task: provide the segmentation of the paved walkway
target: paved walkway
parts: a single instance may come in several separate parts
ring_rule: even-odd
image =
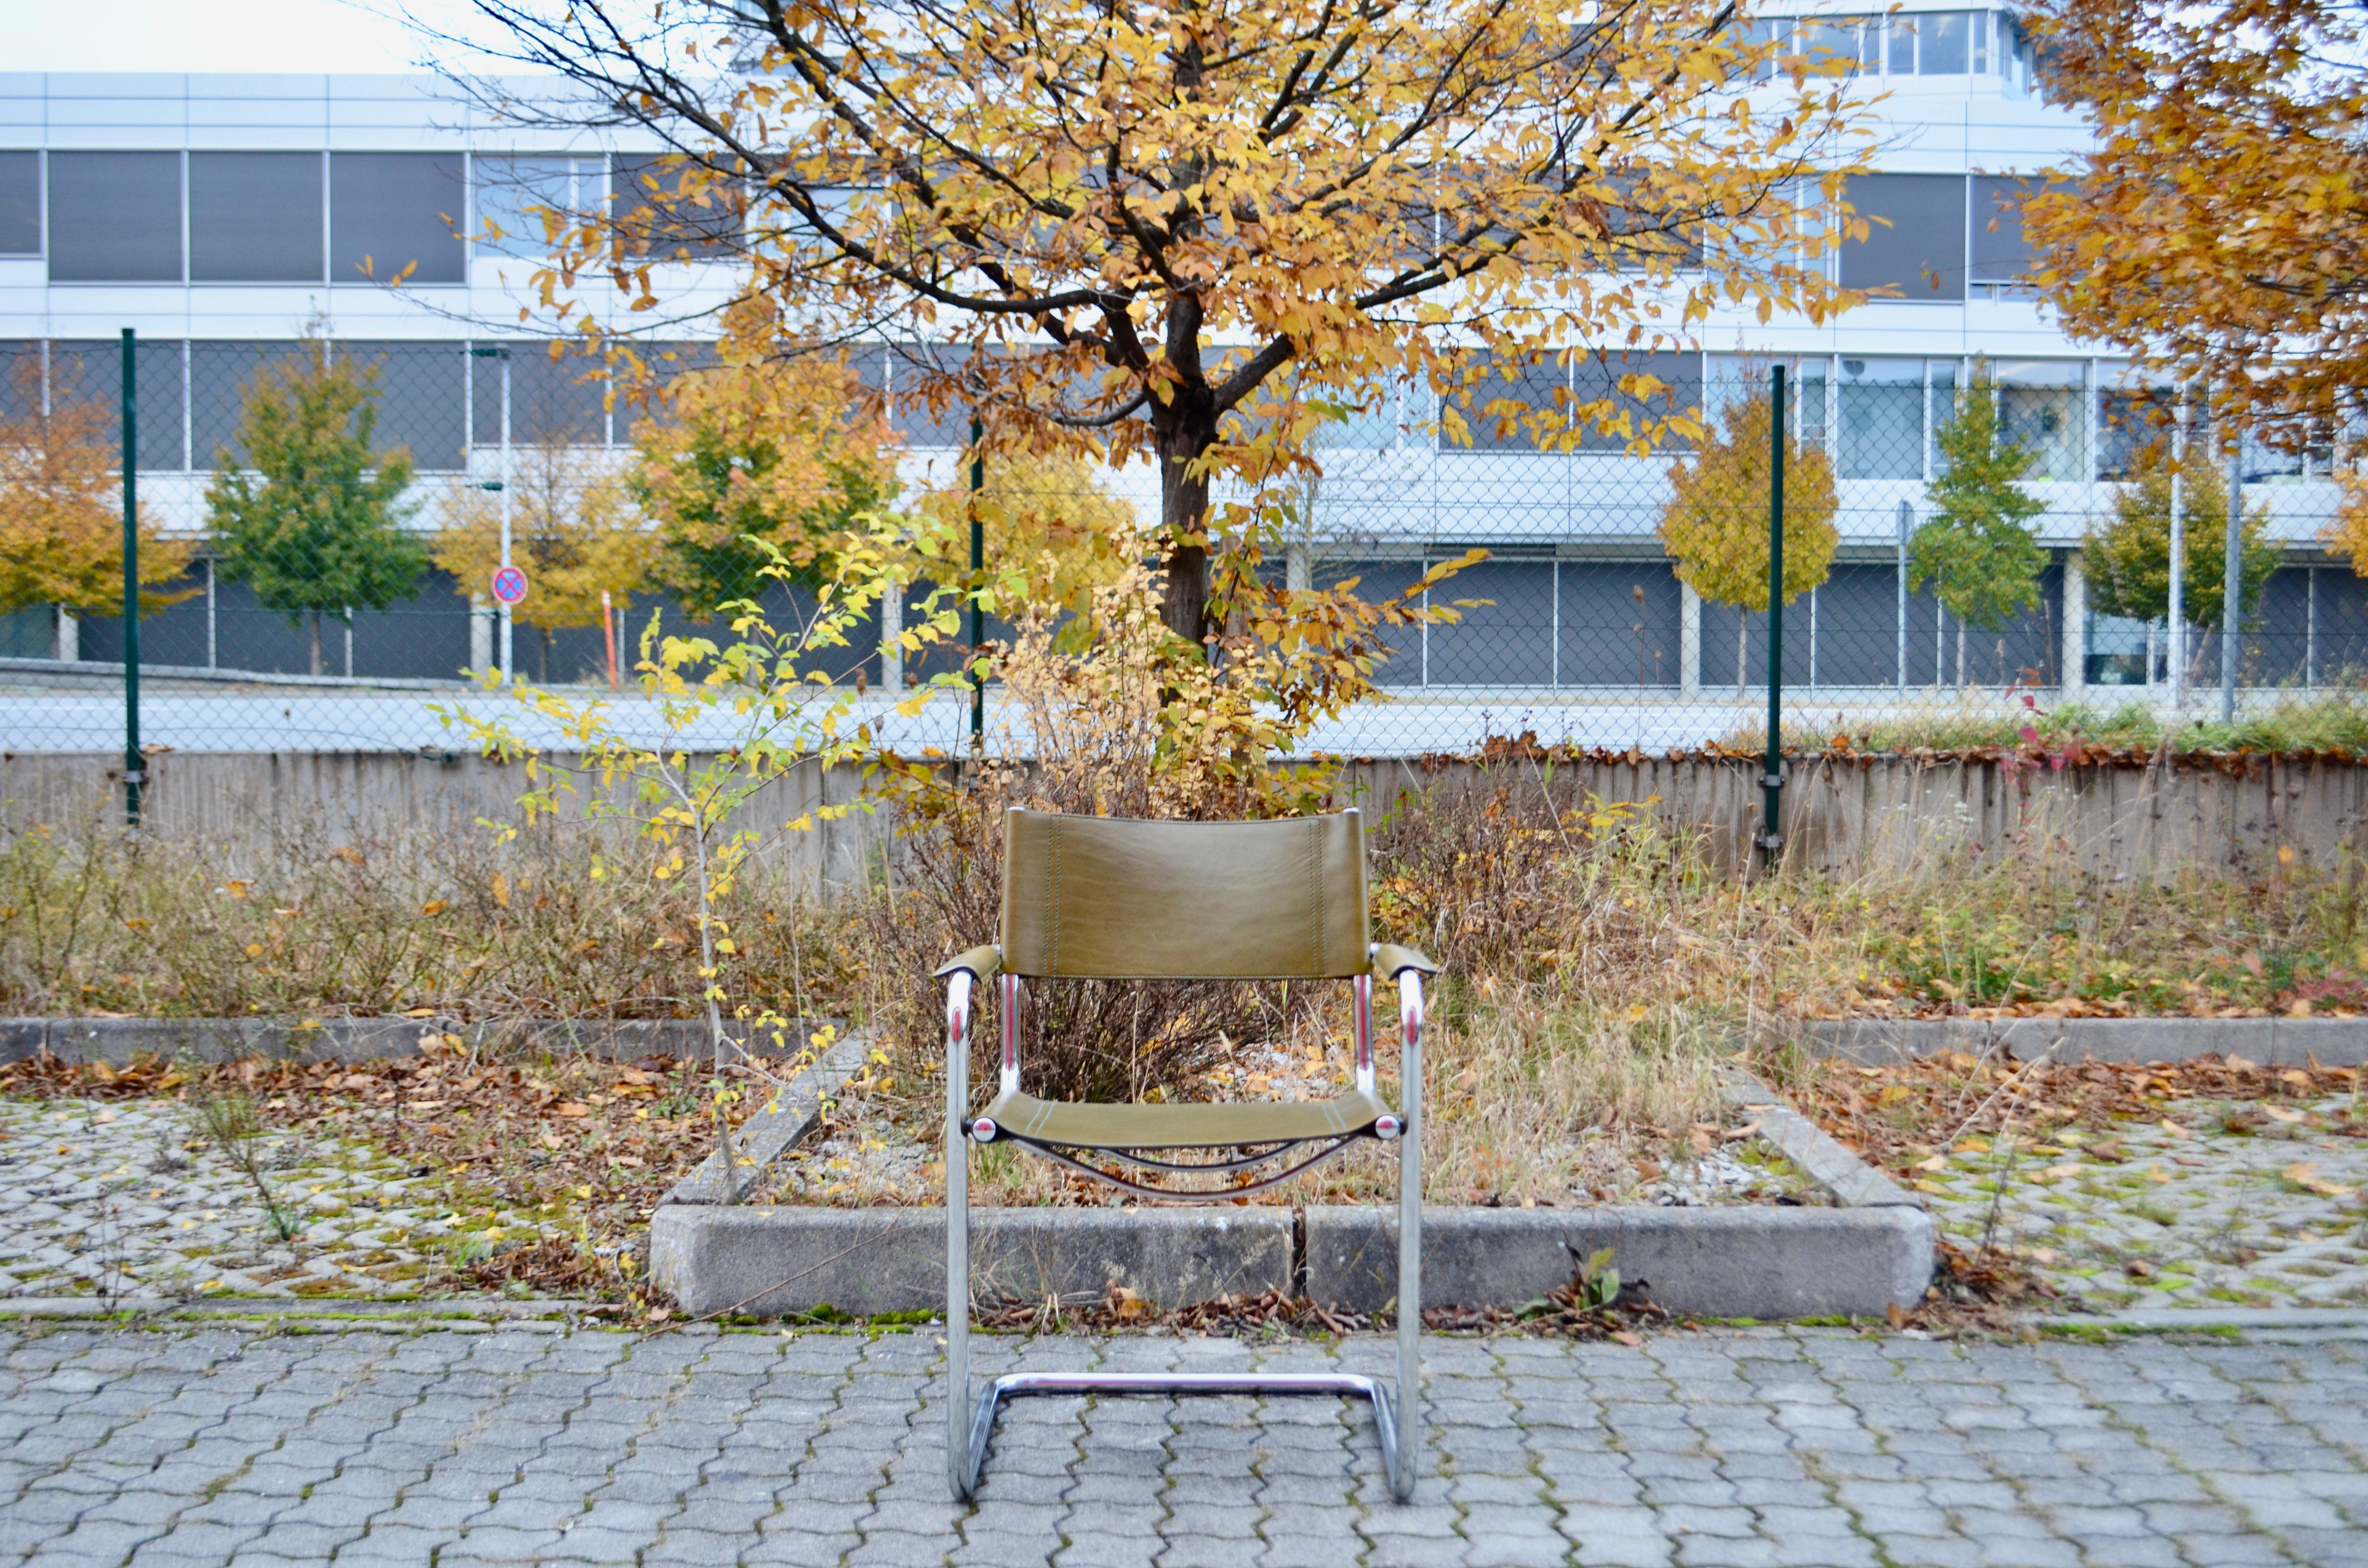
[[[1828,1329],[1656,1334],[1643,1346],[1435,1338],[1429,1354],[1431,1443],[1416,1504],[1388,1503],[1366,1417],[1336,1401],[1020,1401],[1001,1427],[977,1508],[946,1498],[932,1333],[566,1333],[544,1324],[466,1331],[393,1325],[286,1334],[214,1325],[149,1331],[21,1325],[0,1332],[0,1562],[178,1564],[575,1562],[857,1564],[2159,1564],[2368,1563],[2368,1344],[2334,1335],[2271,1342],[1962,1345]],[[1336,1358],[1323,1346],[1125,1336],[985,1343],[984,1369],[1093,1360],[1113,1367],[1321,1366]],[[1379,1370],[1387,1346],[1359,1339],[1338,1358]]]

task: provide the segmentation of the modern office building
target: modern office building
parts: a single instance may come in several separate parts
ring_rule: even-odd
[[[540,232],[526,206],[632,188],[648,144],[562,141],[505,123],[429,77],[0,74],[0,400],[115,395],[118,333],[135,329],[142,490],[176,529],[201,529],[204,488],[236,425],[241,384],[309,331],[378,371],[381,441],[407,447],[420,473],[418,527],[496,470],[504,359],[480,351],[507,346],[512,438],[614,448],[630,423],[576,362],[553,362],[518,321],[536,244],[468,240],[494,224],[518,237]],[[2066,694],[2166,677],[2160,633],[2089,612],[2078,546],[2130,460],[2125,372],[2116,357],[2066,337],[2018,278],[2026,257],[2013,197],[2030,176],[2084,145],[2081,119],[2033,92],[2030,55],[2006,11],[1959,9],[1770,22],[1848,60],[1879,91],[1877,173],[1850,182],[1852,205],[1888,222],[1839,257],[1839,281],[1892,292],[1827,324],[1713,317],[1697,353],[1656,356],[1646,368],[1713,411],[1750,363],[1783,357],[1805,389],[1801,418],[1829,447],[1839,481],[1840,543],[1830,580],[1787,617],[1787,676],[1846,701],[1939,686],[2027,681]],[[1633,458],[1608,442],[1551,454],[1482,426],[1465,448],[1421,433],[1429,410],[1410,392],[1332,436],[1308,539],[1308,570],[1387,586],[1472,545],[1492,551],[1452,595],[1491,602],[1404,645],[1384,672],[1391,685],[1475,698],[1676,697],[1758,682],[1761,657],[1734,613],[1682,589],[1654,538],[1671,457]],[[2048,504],[2036,533],[2050,556],[2042,604],[2005,631],[1964,634],[1927,596],[1901,593],[1901,536],[1925,514],[1935,426],[1980,358],[2000,385],[2007,428],[2037,455],[2030,487]],[[2245,653],[2251,684],[2328,683],[2368,663],[2368,593],[2317,540],[2334,495],[2326,456],[2252,450],[2246,460],[2249,498],[2268,504],[2284,554]],[[160,665],[302,671],[306,636],[199,551],[185,600],[143,625],[144,657]],[[484,623],[463,587],[431,573],[414,599],[336,629],[332,676],[441,678],[485,657]],[[64,624],[37,610],[8,618],[2,654],[107,659],[121,643],[112,619]],[[954,430],[916,413],[903,419],[915,482],[951,472]],[[1610,379],[1601,360],[1536,369],[1517,393]],[[572,678],[598,657],[598,633],[559,641],[552,677]],[[690,267],[674,280],[693,308],[723,289]],[[2190,639],[2192,664],[2217,671],[2207,639]],[[649,350],[696,355],[689,330]],[[894,395],[894,365],[870,372]],[[2217,572],[2217,540],[2196,551]]]

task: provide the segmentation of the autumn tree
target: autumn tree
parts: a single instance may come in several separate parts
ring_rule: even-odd
[[[2173,459],[2168,442],[2158,438],[2135,452],[2127,481],[2118,490],[2112,517],[2083,540],[2089,608],[2099,613],[2147,621],[2165,620],[2169,614],[2171,482],[2175,473],[2180,480],[2180,513],[2187,549],[2181,592],[2181,619],[2188,625],[2220,628],[2224,618],[2223,544],[2229,500],[2219,465],[2206,443],[2191,443],[2183,459]],[[2261,591],[2279,562],[2280,547],[2267,537],[2268,511],[2259,506],[2247,508],[2241,522],[2241,581],[2243,604],[2258,608]]]
[[[1718,427],[1707,434],[1692,461],[1675,464],[1668,472],[1673,493],[1658,521],[1657,534],[1679,578],[1705,599],[1737,608],[1736,681],[1739,691],[1745,683],[1748,616],[1769,610],[1770,540],[1774,401],[1765,385],[1747,389],[1726,406]],[[1785,443],[1783,591],[1786,603],[1825,583],[1829,574],[1839,538],[1833,521],[1838,506],[1832,466],[1822,444],[1804,441],[1788,427]]]
[[[245,388],[234,449],[217,449],[215,478],[205,493],[219,569],[251,586],[260,605],[310,629],[310,673],[323,674],[322,625],[324,616],[348,620],[356,608],[381,609],[415,595],[428,556],[426,543],[405,528],[416,506],[404,496],[414,472],[408,449],[379,449],[375,442],[377,371],[332,354],[324,337],[311,335],[292,358],[261,368]]]
[[[1986,365],[1979,360],[1952,415],[1934,433],[1940,455],[1937,475],[1926,485],[1931,513],[1910,537],[1907,582],[1911,592],[1930,585],[1941,606],[1958,619],[1956,659],[1958,683],[1964,681],[1967,628],[1999,631],[2014,614],[2038,605],[2046,557],[2028,525],[2047,508],[2019,483],[2035,462],[2035,455],[2000,437],[1998,393]]]
[[[549,298],[604,267],[646,320],[667,305],[680,256],[732,256],[798,341],[911,339],[891,371],[899,393],[937,412],[981,410],[996,449],[1154,461],[1159,472],[1165,624],[1192,642],[1229,619],[1210,610],[1212,545],[1230,552],[1218,594],[1258,599],[1258,508],[1228,496],[1301,463],[1321,403],[1359,403],[1395,376],[1463,397],[1496,367],[1565,349],[1635,350],[1681,344],[1714,306],[1823,315],[1839,300],[1818,254],[1866,225],[1819,222],[1861,159],[1855,90],[1835,65],[1794,56],[1758,92],[1740,90],[1780,45],[1753,41],[1729,0],[1680,0],[1573,9],[1554,0],[1444,0],[1418,8],[1366,0],[1196,0],[1183,6],[1059,0],[1020,7],[931,0],[701,0],[655,10],[609,0],[477,0],[507,31],[510,61],[568,84],[541,108],[487,81],[507,116],[558,126],[632,123],[672,149],[604,211],[580,214],[545,275]],[[1642,449],[1694,423],[1691,409],[1640,415],[1636,401],[1665,390],[1631,363],[1603,393],[1547,411],[1542,441],[1592,432]],[[1229,439],[1226,418],[1258,398],[1272,405]]]
[[[29,412],[0,415],[0,614],[46,607],[60,614],[120,614],[123,602],[123,539],[120,448],[106,408],[85,402],[57,400],[42,414],[38,360],[28,367],[18,403]],[[154,511],[142,503],[138,515],[140,606],[145,615],[188,596],[162,590],[184,573],[193,551],[189,541],[165,539]]]
[[[832,547],[894,496],[895,485],[889,431],[851,370],[834,358],[771,356],[765,342],[736,332],[726,337],[716,365],[680,372],[653,395],[651,413],[634,424],[635,455],[625,483],[630,497],[655,524],[653,577],[674,591],[690,613],[703,620],[723,604],[753,597],[766,585],[774,550],[790,564],[773,579],[810,589],[833,571]]]
[[[532,589],[512,614],[538,633],[537,680],[548,684],[553,632],[602,624],[604,593],[618,612],[627,610],[651,573],[652,534],[606,457],[560,441],[545,441],[515,449],[507,487],[511,517],[511,562],[526,570]],[[502,495],[472,487],[456,497],[431,548],[432,559],[470,593],[482,593],[501,563]]]
[[[2204,6],[2169,6],[2157,0],[2040,0],[2023,17],[2039,40],[2049,93],[2082,107],[2095,126],[2094,149],[2066,172],[2070,181],[2025,201],[2022,222],[2042,253],[2035,273],[2074,335],[2111,340],[2181,381],[2208,381],[2216,406],[2262,428],[2282,413],[2325,420],[2368,385],[2368,144],[2360,134],[2368,108],[2368,42],[2358,0],[2241,0]]]

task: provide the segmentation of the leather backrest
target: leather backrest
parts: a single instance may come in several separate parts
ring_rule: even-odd
[[[1005,971],[1024,976],[1281,979],[1345,977],[1365,972],[1370,963],[1362,817],[1356,812],[1260,822],[1201,823],[1092,817],[1015,810],[1007,814],[1001,943]]]

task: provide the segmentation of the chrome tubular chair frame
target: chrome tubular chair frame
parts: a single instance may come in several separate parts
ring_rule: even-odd
[[[973,1499],[997,1410],[1006,1399],[1036,1394],[1166,1394],[1235,1393],[1346,1396],[1370,1401],[1394,1497],[1406,1502],[1412,1494],[1421,1429],[1419,1399],[1421,1051],[1425,1013],[1421,971],[1408,967],[1397,972],[1402,1049],[1399,1121],[1399,1234],[1396,1375],[1391,1385],[1367,1376],[1341,1373],[1012,1373],[996,1377],[973,1396],[969,1369],[969,1043],[977,977],[965,969],[947,976],[947,1451],[951,1492],[958,1502]],[[1017,1089],[1020,977],[1000,974],[1002,1038],[998,1079],[1006,1093]],[[1353,977],[1357,1087],[1372,1089],[1372,978]],[[1037,1151],[1103,1180],[1113,1178],[1057,1152],[1031,1144]],[[1273,1179],[1286,1179],[1345,1145],[1343,1140]],[[1184,1196],[1144,1189],[1172,1201]]]

